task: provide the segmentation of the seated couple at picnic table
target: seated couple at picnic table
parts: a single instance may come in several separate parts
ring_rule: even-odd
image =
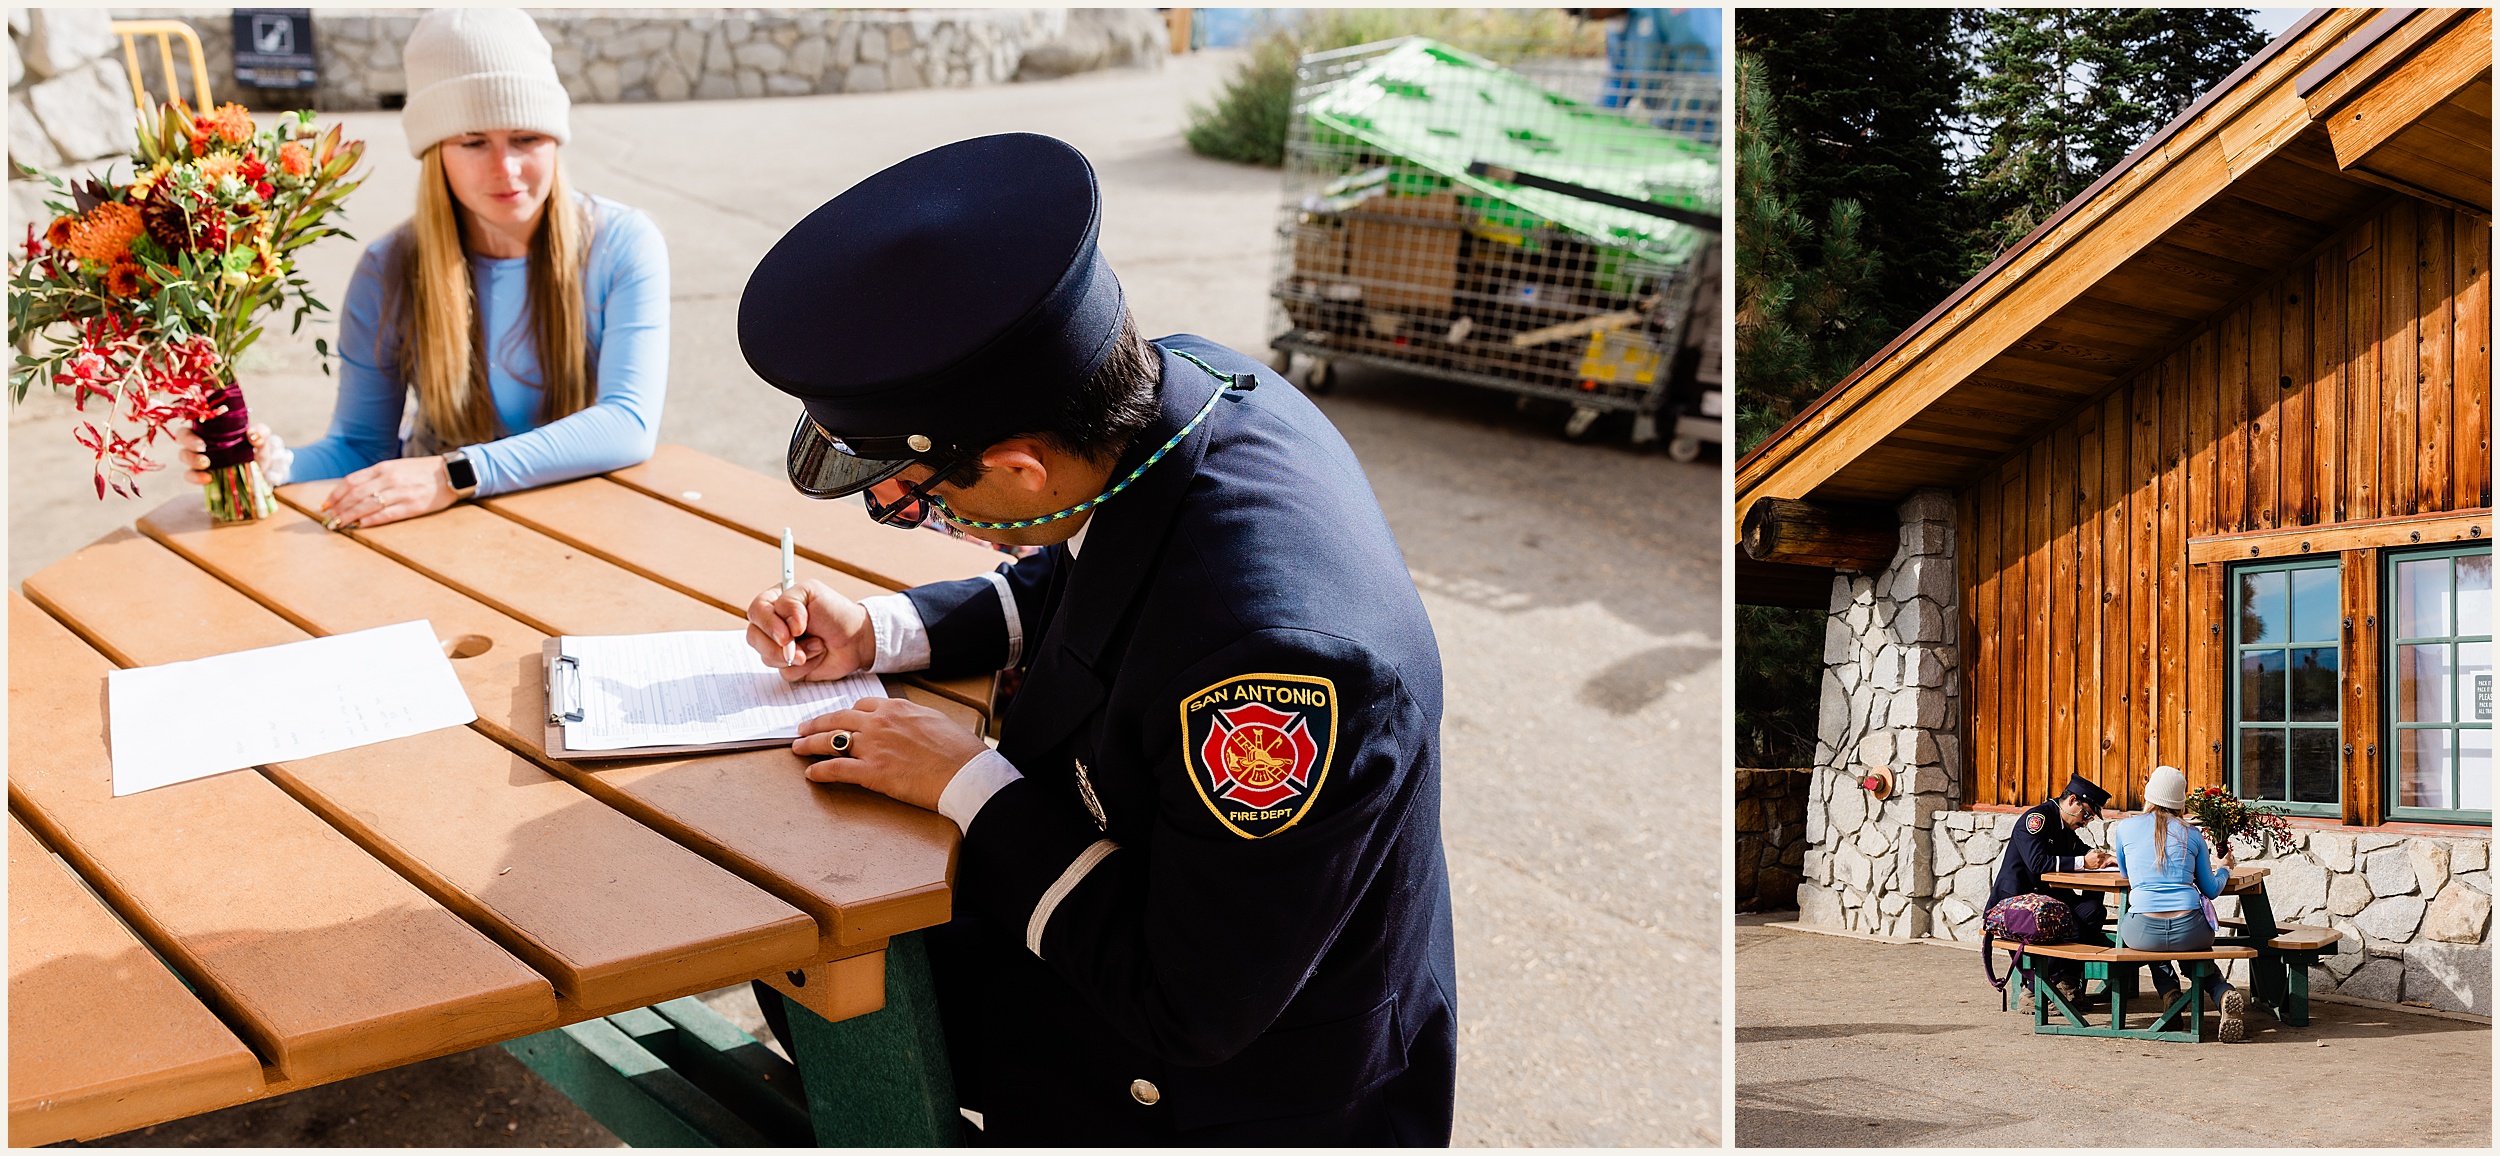
[[[652,220],[634,208],[569,189],[558,155],[569,136],[569,99],[560,84],[516,82],[548,66],[546,44],[525,12],[515,9],[441,9],[420,20],[403,51],[410,89],[400,122],[420,168],[413,217],[366,248],[347,288],[339,338],[339,395],[326,437],[291,450],[263,424],[248,430],[271,484],[341,478],[320,506],[335,528],[369,527],[438,511],[467,496],[489,496],[615,470],[647,460],[655,446],[666,385],[669,348],[669,273],[666,246]],[[201,439],[187,432],[177,439],[190,482],[204,484],[207,463]]]
[[[2128,885],[2127,915],[2118,931],[2119,946],[2145,951],[2204,951],[2214,946],[2217,929],[2209,901],[2223,892],[2237,859],[2226,844],[2217,862],[2205,833],[2182,817],[2186,795],[2184,773],[2164,765],[2151,774],[2145,787],[2146,812],[2118,820],[2108,828],[2112,849],[2089,848],[2076,831],[2100,816],[2109,792],[2074,774],[2059,797],[2030,808],[2018,818],[1989,901],[1990,907],[2016,894],[2046,894],[2065,902],[2073,913],[2078,936],[2092,942],[2107,918],[2100,894],[2047,888],[2039,877],[2052,872],[2117,868]],[[2214,969],[2203,978],[2203,986],[2220,1013],[2219,1039],[2233,1043],[2244,1037],[2245,998]],[[2080,966],[2076,961],[2043,959],[2038,964],[2060,996],[2072,1004],[2081,1001]],[[2176,966],[2164,960],[2150,964],[2156,987],[2166,1002],[2178,994]]]

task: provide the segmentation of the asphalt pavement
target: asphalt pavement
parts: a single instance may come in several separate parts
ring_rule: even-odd
[[[2488,1147],[2492,1139],[2492,1038],[2490,1024],[2314,999],[2309,1026],[2290,1027],[2252,1010],[2247,1041],[2185,1043],[2033,1034],[2028,1015],[2002,1010],[1975,951],[1923,942],[1881,942],[1769,926],[1796,916],[1788,912],[1736,917],[1735,1144],[1740,1147],[1896,1147],[2087,1148]]]
[[[1718,461],[1679,464],[1626,446],[1621,425],[1602,424],[1588,444],[1563,441],[1560,412],[1516,409],[1506,394],[1352,368],[1321,404],[1361,457],[1430,612],[1446,664],[1444,824],[1455,892],[1462,1034],[1456,1141],[1476,1145],[1715,1145],[1720,1141],[1721,673]],[[1238,56],[1206,52],[1153,72],[1107,72],[1036,84],[871,95],[575,107],[566,163],[574,184],[649,212],[668,241],[672,264],[671,385],[660,437],[775,473],[793,407],[747,371],[735,348],[734,311],[747,271],[785,228],[830,195],[891,162],[952,139],[1012,129],[1051,133],[1082,147],[1100,171],[1106,203],[1103,246],[1146,333],[1194,332],[1264,357],[1279,174],[1195,157],[1179,141],[1186,103],[1209,96]],[[498,1049],[484,1049],[114,1138],[115,1144],[582,1145],[616,1141]],[[144,502],[97,502],[63,402],[39,396],[11,414],[9,572],[12,583],[174,495],[197,500],[177,479],[153,474]],[[273,331],[243,368],[253,412],[293,442],[320,434],[335,387],[316,367],[310,325],[300,337]],[[392,113],[339,116],[370,144],[373,177],[351,202],[353,229],[372,237],[407,216],[414,172]],[[335,303],[360,245],[327,241],[305,261],[315,284]]]

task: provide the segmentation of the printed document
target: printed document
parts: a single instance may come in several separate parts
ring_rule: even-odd
[[[219,773],[343,750],[472,722],[477,717],[428,620],[417,621],[177,663],[109,672],[108,701],[114,793],[117,797]]]
[[[800,722],[886,693],[877,676],[862,672],[837,681],[788,682],[757,655],[740,630],[672,632],[614,636],[564,636],[561,653],[575,662],[575,670],[559,679],[558,700],[579,709],[581,720],[564,722],[564,746],[575,751],[620,750],[653,746],[681,746],[797,738]]]

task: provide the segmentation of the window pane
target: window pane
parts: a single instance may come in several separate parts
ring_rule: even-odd
[[[2283,731],[2276,729],[2252,729],[2243,729],[2241,736],[2241,772],[2240,791],[2245,797],[2283,801],[2285,797]]]
[[[2339,571],[2331,566],[2290,571],[2291,619],[2291,642],[2335,642],[2340,640],[2340,616]]]
[[[2488,642],[2471,642],[2457,644],[2458,713],[2461,722],[2492,722],[2492,644]]]
[[[2281,721],[2285,718],[2284,675],[2285,652],[2277,650],[2243,652],[2241,656],[2241,700],[2240,717],[2242,721]]]
[[[2450,807],[2449,795],[2448,740],[2451,732],[2443,729],[2398,730],[2397,737],[2400,806],[2445,809]]]
[[[2449,589],[2450,559],[2441,557],[2400,562],[2396,567],[2396,596],[2397,638],[2439,637],[2449,634]]]
[[[2279,642],[2287,640],[2287,599],[2286,574],[2281,571],[2266,571],[2241,575],[2241,615],[2240,642],[2244,644]]]
[[[2308,803],[2335,803],[2340,801],[2339,735],[2337,731],[2322,729],[2295,729],[2290,732],[2290,755],[2291,801]]]
[[[2449,722],[2450,684],[2449,662],[2451,649],[2449,644],[2403,645],[2397,648],[2397,719],[2401,722]]]
[[[2293,721],[2314,722],[2338,721],[2338,667],[2339,651],[2332,647],[2307,647],[2291,650],[2290,693],[2290,717]]]
[[[2459,730],[2456,734],[2459,748],[2458,791],[2460,809],[2489,811],[2492,807],[2491,774],[2492,730],[2475,728]]]
[[[2457,634],[2465,636],[2486,636],[2491,634],[2491,582],[2492,556],[2487,554],[2456,557],[2456,572],[2457,600],[2456,604]]]

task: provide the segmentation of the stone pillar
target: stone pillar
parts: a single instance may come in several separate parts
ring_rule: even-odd
[[[136,147],[135,110],[108,12],[98,9],[12,9],[8,10],[9,40],[9,160],[77,180],[120,159]],[[49,197],[69,202],[67,193],[56,194],[43,181],[17,180],[12,166],[8,188],[12,245],[22,242],[24,226],[32,223],[39,234],[54,214],[43,206]]]
[[[1799,887],[1800,921],[1899,936],[1926,936],[1936,893],[1930,835],[1937,814],[1954,808],[1961,797],[1961,719],[1954,503],[1946,490],[1921,490],[1898,507],[1901,547],[1882,573],[1836,572],[1826,637],[1815,771],[1808,804],[1807,880]],[[1859,782],[1878,767],[1890,771],[1895,785],[1891,797],[1880,801]]]

